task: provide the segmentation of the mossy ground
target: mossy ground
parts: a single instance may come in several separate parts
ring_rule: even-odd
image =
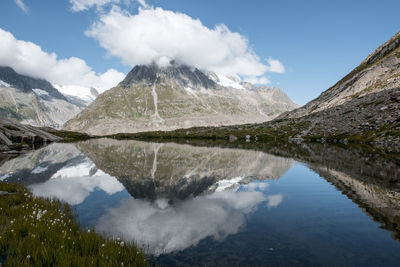
[[[0,266],[3,262],[7,266],[148,266],[144,253],[131,243],[125,243],[118,239],[106,239],[94,233],[93,229],[81,229],[75,220],[75,217],[69,206],[58,201],[34,197],[23,185],[0,182],[0,191],[6,191],[10,194],[0,195]]]
[[[94,137],[85,133],[75,132],[71,131],[57,130],[49,128],[42,128],[46,131],[54,135],[62,138],[63,139],[62,142],[67,142],[65,143],[71,142],[82,141],[87,140]]]

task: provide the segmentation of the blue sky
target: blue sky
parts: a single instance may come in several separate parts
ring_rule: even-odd
[[[266,71],[263,75],[270,81],[269,85],[278,85],[298,104],[304,104],[317,96],[349,72],[377,47],[400,30],[400,21],[399,17],[400,1],[327,1],[323,0],[315,1],[254,1],[184,0],[153,0],[146,3],[151,6],[182,13],[201,21],[204,26],[214,30],[215,24],[225,24],[230,32],[237,33],[247,38],[249,47],[257,56],[262,64],[268,65],[267,58],[278,59],[285,67],[285,73]],[[101,10],[94,8],[77,12],[71,11],[71,3],[67,0],[43,0],[39,1],[23,0],[28,10],[26,13],[12,0],[2,0],[0,4],[0,28],[10,33],[18,40],[30,41],[36,44],[47,53],[56,53],[58,59],[77,57],[83,59],[94,72],[103,73],[112,68],[126,74],[132,67],[126,61],[133,62],[120,56],[120,50],[116,51],[111,45],[101,47],[100,43],[106,40],[97,32],[95,37],[84,34],[100,17],[108,12],[110,8],[106,6]],[[132,14],[138,14],[139,3],[132,1],[127,5],[121,3],[120,8],[128,10]]]

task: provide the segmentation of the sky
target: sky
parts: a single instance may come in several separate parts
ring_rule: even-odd
[[[334,84],[354,68],[376,48],[400,30],[400,1],[381,0],[343,1],[303,1],[289,0],[277,1],[255,0],[251,1],[193,0],[39,0],[0,0],[0,65],[10,65],[20,73],[49,80],[54,83],[99,87],[103,91],[118,84],[134,65],[154,62],[164,66],[172,59],[204,69],[242,78],[255,83],[281,87],[296,103],[303,105]]]

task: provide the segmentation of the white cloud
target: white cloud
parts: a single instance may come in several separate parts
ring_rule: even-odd
[[[270,208],[279,206],[282,202],[283,200],[283,196],[282,194],[278,194],[276,195],[271,195],[267,197],[268,202],[267,207]]]
[[[14,0],[15,4],[25,13],[28,13],[28,9],[27,7],[22,0]]]
[[[89,174],[95,165],[92,162],[88,161],[87,162],[83,162],[78,165],[62,168],[57,172],[48,180],[46,182],[29,185],[30,189],[35,196],[46,197],[46,198],[53,197],[66,202],[71,205],[77,205],[82,203],[94,190],[99,189],[110,195],[123,191],[124,189],[123,185],[115,178],[99,170],[93,175]]]
[[[255,211],[258,207],[267,198],[260,192],[244,192],[224,191],[187,199],[174,205],[169,205],[167,200],[159,199],[154,202],[138,199],[131,198],[121,202],[121,206],[116,208],[109,209],[107,213],[101,217],[95,227],[99,232],[107,234],[111,236],[118,236],[122,235],[124,239],[136,241],[140,245],[146,248],[149,253],[156,254],[167,253],[182,250],[196,245],[205,238],[211,237],[217,240],[223,240],[228,236],[237,233],[246,222],[246,216]]]
[[[253,76],[249,76],[244,79],[247,82],[254,84],[269,84],[270,82],[270,80],[264,76],[259,77]]]
[[[146,2],[145,0],[137,0],[137,1],[141,6],[145,8],[149,8],[149,6]]]
[[[277,59],[269,58],[267,61],[269,65],[267,68],[267,69],[269,72],[273,72],[282,74],[285,73],[285,68],[283,64]]]
[[[53,83],[65,85],[73,85],[90,87],[94,87],[102,92],[118,84],[126,75],[113,69],[109,69],[105,73],[97,74],[88,66],[84,60],[76,57],[72,57],[64,59],[58,59],[55,53],[48,53],[44,51],[37,45],[33,43],[15,39],[15,37],[9,32],[5,31],[0,28],[0,65],[5,66],[9,66],[19,73],[33,77],[45,79]]]
[[[120,3],[120,0],[69,0],[69,1],[72,5],[71,10],[77,12],[87,10],[94,7],[98,9],[99,9],[106,5],[114,3],[115,4]]]
[[[269,81],[263,76],[266,71],[281,71],[277,66],[276,60],[271,59],[269,67],[263,64],[251,48],[246,37],[238,33],[230,31],[227,26],[220,24],[211,29],[203,25],[200,20],[181,13],[165,10],[161,8],[139,8],[138,14],[133,15],[114,6],[110,12],[100,15],[99,21],[92,25],[86,34],[98,40],[101,46],[107,50],[109,54],[120,58],[124,64],[132,66],[139,64],[148,64],[152,62],[159,62],[160,58],[170,58],[184,64],[192,65],[202,69],[208,70],[231,76],[235,75],[257,79],[259,83],[265,83]]]

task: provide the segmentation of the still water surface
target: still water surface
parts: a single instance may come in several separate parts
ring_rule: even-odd
[[[135,141],[118,141],[106,139],[98,139],[74,144],[53,144],[28,154],[6,161],[0,168],[0,180],[24,183],[38,196],[57,198],[68,203],[74,207],[83,227],[93,227],[102,234],[137,242],[159,263],[166,265],[210,266],[215,265],[273,265],[400,266],[400,190],[398,161],[372,155],[362,156],[356,151],[341,148],[306,145],[287,148],[271,148],[260,151],[230,148],[205,147],[168,143],[150,143]]]

